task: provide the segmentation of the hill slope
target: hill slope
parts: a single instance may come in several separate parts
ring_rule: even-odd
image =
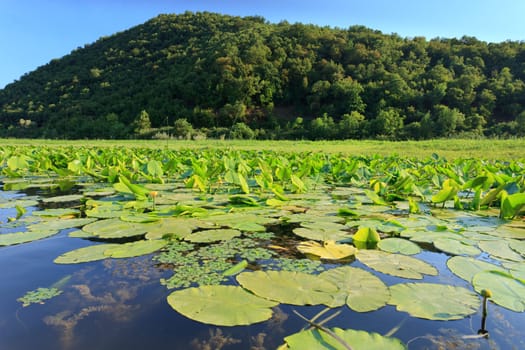
[[[161,15],[143,24],[77,49],[60,59],[54,60],[0,90],[0,120],[3,136],[63,138],[127,138],[149,126],[136,122],[141,113],[149,118],[152,127],[172,126],[175,120],[185,118],[195,128],[211,131],[241,123],[258,130],[257,136],[291,138],[347,138],[351,137],[412,138],[444,137],[460,133],[506,135],[525,135],[525,43],[509,42],[490,44],[468,37],[449,39],[402,38],[359,26],[342,29],[287,23],[271,24],[259,17],[237,17],[208,13],[188,13],[178,15]]]

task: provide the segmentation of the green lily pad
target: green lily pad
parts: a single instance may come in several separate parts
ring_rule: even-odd
[[[525,283],[520,282],[511,275],[495,271],[484,271],[476,274],[473,278],[472,283],[475,289],[479,294],[484,289],[489,289],[492,293],[491,301],[505,308],[518,312],[525,312]]]
[[[122,244],[112,247],[110,247],[104,251],[104,255],[108,257],[115,258],[126,258],[139,256],[149,254],[154,252],[164,247],[168,242],[164,240],[142,240],[134,242]]]
[[[521,263],[513,262],[503,262],[503,266],[509,270],[510,274],[516,278],[520,279],[525,280],[525,264]]]
[[[421,252],[421,248],[416,244],[408,240],[400,238],[394,238],[390,238],[384,239],[378,242],[377,247],[382,250],[387,252],[394,253],[398,253],[406,255],[412,255],[417,254]]]
[[[151,226],[148,226],[148,224],[136,223],[125,222],[120,220],[121,219],[114,218],[110,219],[100,220],[85,226],[81,229],[96,236],[101,238],[108,239],[116,238],[131,237],[140,235],[144,234],[148,231]]]
[[[525,240],[521,240],[509,239],[509,247],[513,250],[518,253],[523,257],[525,257]]]
[[[326,271],[320,274],[319,277],[327,280],[339,287],[340,292],[336,294],[333,307],[341,305],[345,303],[353,310],[359,312],[365,312],[377,310],[385,305],[390,298],[390,294],[388,288],[380,279],[369,272],[359,268],[345,266]]]
[[[77,227],[81,227],[97,220],[93,218],[74,218],[72,219],[66,219],[46,220],[38,223],[26,227],[31,231],[42,230],[60,230]]]
[[[390,286],[391,299],[388,303],[396,306],[396,310],[407,312],[412,316],[425,319],[436,320],[451,320],[462,319],[477,312],[480,306],[480,300],[476,294],[462,287],[439,284],[427,283],[403,283]]]
[[[329,229],[314,229],[301,227],[293,229],[293,233],[298,236],[312,240],[321,241],[338,241],[350,238],[349,232],[344,231]]]
[[[59,196],[47,198],[44,198],[42,201],[45,203],[60,203],[78,201],[85,197],[82,196],[84,195],[66,195],[62,196]]]
[[[497,259],[501,259],[510,261],[521,262],[524,260],[521,255],[517,253],[509,247],[509,242],[505,240],[500,240],[498,241],[482,241],[478,243],[478,246],[484,251],[488,253],[493,257]]]
[[[272,315],[271,307],[277,306],[277,303],[252,295],[240,287],[215,285],[213,286],[203,286],[196,288],[189,288],[173,292],[167,297],[167,301],[173,309],[191,319],[199,322],[221,326],[229,326],[248,325],[268,320]]]
[[[377,271],[387,274],[404,278],[417,279],[423,279],[423,274],[430,275],[438,275],[438,272],[435,267],[421,260],[412,257],[399,254],[393,254],[375,250],[359,250],[356,257],[360,262]]]
[[[393,350],[402,350],[408,348],[397,338],[383,336],[377,333],[370,333],[365,331],[349,329],[345,330],[338,328],[328,329],[350,347],[345,347],[335,337],[324,331],[315,329],[303,331],[285,337],[285,344],[277,349],[282,350],[326,349],[335,350],[344,350],[350,348],[353,350],[382,350],[386,349]]]
[[[57,208],[55,209],[51,209],[35,211],[32,212],[32,215],[46,217],[52,217],[79,216],[81,212],[77,209],[65,209]]]
[[[221,241],[226,241],[241,235],[240,231],[233,229],[214,229],[210,230],[204,230],[193,233],[184,237],[185,240],[196,243],[205,243]]]
[[[21,199],[17,200],[13,200],[6,202],[0,203],[0,208],[5,209],[11,208],[15,208],[17,206],[23,207],[25,208],[33,206],[38,206],[39,202],[36,200],[24,199]]]
[[[483,271],[497,271],[506,272],[506,270],[496,265],[469,257],[459,256],[454,256],[447,260],[447,266],[454,274],[470,283],[471,283],[474,276],[476,274]]]
[[[164,218],[151,226],[146,234],[146,239],[158,239],[166,237],[175,237],[181,239],[191,234],[193,230],[197,229],[197,225],[195,221],[189,219],[177,218]]]
[[[7,246],[25,243],[33,241],[38,240],[52,236],[60,232],[56,230],[44,230],[42,231],[34,231],[18,232],[12,233],[0,234],[0,246]]]
[[[447,238],[440,238],[435,240],[433,244],[438,249],[446,253],[457,255],[464,255],[475,256],[480,254],[481,252],[479,249],[473,246],[466,244],[461,241],[455,239]]]
[[[239,283],[246,289],[261,297],[283,303],[298,305],[316,305],[320,304],[331,305],[334,296],[338,291],[337,286],[330,282],[313,275],[299,272],[281,271],[257,271],[255,272],[246,272],[239,274],[236,278]]]
[[[55,263],[60,264],[72,264],[88,262],[101,260],[109,257],[103,254],[107,249],[111,248],[115,248],[121,246],[118,244],[101,244],[97,245],[94,245],[81,248],[70,251],[59,256],[54,260]]]

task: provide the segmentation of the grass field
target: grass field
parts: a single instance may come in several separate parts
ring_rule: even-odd
[[[225,140],[202,140],[198,141],[184,140],[78,140],[74,141],[56,140],[0,139],[0,146],[77,146],[81,147],[88,146],[112,147],[161,148],[177,149],[188,148],[194,149],[205,148],[230,148],[242,150],[269,150],[289,152],[314,152],[337,153],[368,156],[373,155],[387,156],[392,155],[403,157],[425,158],[435,153],[448,159],[469,158],[509,160],[525,159],[525,138],[505,140],[486,139],[478,140],[443,139],[422,141],[382,141],[360,140],[336,141],[287,141]]]

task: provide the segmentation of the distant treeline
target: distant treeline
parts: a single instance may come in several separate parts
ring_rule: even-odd
[[[64,138],[215,137],[281,139],[345,139],[349,138],[422,139],[440,137],[525,136],[525,42],[486,43],[473,37],[450,39],[403,38],[395,34],[388,35],[362,26],[353,26],[345,29],[286,22],[272,24],[260,17],[238,17],[207,13],[186,13],[179,15],[161,15],[143,24],[77,49],[60,59],[54,60],[0,90],[0,137]]]

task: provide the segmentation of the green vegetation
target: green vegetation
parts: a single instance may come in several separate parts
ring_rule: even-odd
[[[493,305],[519,314],[525,311],[524,265],[525,261],[525,164],[523,156],[502,161],[473,158],[408,157],[334,153],[317,151],[243,150],[239,148],[101,147],[61,146],[57,144],[41,147],[13,145],[0,147],[0,168],[3,191],[17,192],[37,188],[36,195],[0,197],[0,214],[9,219],[9,213],[20,212],[19,218],[0,224],[0,245],[14,251],[20,245],[46,238],[66,228],[79,228],[64,239],[81,241],[80,248],[56,254],[55,264],[92,264],[148,256],[149,269],[156,271],[160,284],[166,287],[166,306],[195,321],[218,326],[241,326],[267,321],[276,316],[278,304],[323,306],[335,313],[321,322],[317,320],[325,310],[309,320],[294,312],[312,328],[286,337],[280,349],[297,348],[302,341],[314,348],[407,348],[402,341],[393,337],[351,329],[329,328],[322,325],[342,312],[374,312],[390,305],[412,317],[439,321],[460,320],[476,314],[485,303],[487,289],[491,288]],[[51,297],[42,290],[28,301]]]
[[[523,67],[525,42],[486,43],[467,36],[457,39],[438,38],[429,40],[422,37],[404,38],[359,26],[352,26],[346,29],[283,22],[272,24],[259,17],[238,17],[207,13],[187,13],[177,15],[161,15],[140,25],[74,50],[68,55],[50,62],[0,90],[0,136],[63,139],[193,138],[280,139],[423,139],[459,136],[472,138],[485,136],[504,137],[525,135],[525,71]]]

